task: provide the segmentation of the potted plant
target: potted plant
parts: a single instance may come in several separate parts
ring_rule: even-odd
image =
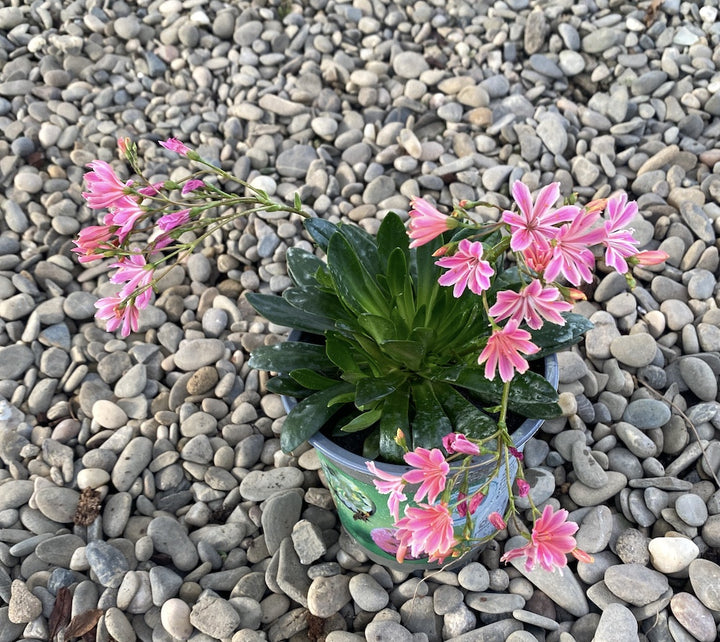
[[[102,225],[82,230],[76,243],[81,262],[119,256],[110,280],[122,286],[116,296],[98,300],[98,316],[125,335],[138,328],[138,311],[147,305],[165,263],[189,253],[213,230],[248,212],[283,210],[304,216],[304,228],[326,259],[296,247],[287,251],[287,267],[294,284],[280,296],[250,293],[247,300],[267,319],[300,332],[295,340],[254,350],[249,363],[253,367],[278,373],[266,385],[291,400],[281,436],[282,449],[290,453],[308,440],[316,448],[343,525],[377,562],[421,566],[453,560],[494,535],[517,510],[513,494],[529,495],[522,467],[522,447],[546,418],[558,416],[556,351],[576,343],[592,324],[570,311],[580,291],[556,282],[561,276],[574,287],[591,281],[596,258],[590,246],[603,250],[606,265],[628,275],[629,264],[661,262],[663,253],[640,253],[627,225],[638,209],[622,195],[581,207],[570,200],[558,208],[559,184],[543,187],[534,203],[527,187],[518,181],[511,188],[517,211],[502,211],[496,220],[481,220],[470,213],[482,203],[461,202],[448,217],[422,199],[414,199],[408,231],[398,215],[387,213],[375,238],[356,226],[308,217],[297,197],[292,205],[273,202],[266,194],[212,166],[179,141],[171,139],[160,144],[201,164],[206,172],[238,182],[246,188],[245,196],[228,193],[198,173],[179,183],[133,185],[119,180],[106,163],[91,163],[85,196],[90,208],[111,208]],[[530,502],[535,524],[525,547],[506,553],[506,559],[522,555],[548,569],[564,566],[566,552],[578,555],[567,511],[539,510]],[[136,147],[121,140],[120,151],[140,177]],[[131,241],[138,232],[148,240],[139,248]],[[208,216],[218,206],[224,214]]]

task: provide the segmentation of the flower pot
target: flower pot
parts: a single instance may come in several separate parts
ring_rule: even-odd
[[[339,446],[320,432],[307,440],[316,450],[329,488],[333,496],[342,525],[374,562],[405,571],[436,568],[441,565],[422,559],[406,558],[401,565],[394,556],[398,546],[393,536],[394,520],[387,507],[387,496],[379,493],[373,483],[374,478],[365,465],[366,459]],[[495,479],[490,482],[489,490],[473,516],[475,525],[474,537],[479,539],[491,536],[495,530],[486,517],[493,511],[504,514],[509,501],[504,464]],[[478,466],[474,467],[470,485],[470,493],[486,484],[495,467],[488,456],[474,458]],[[543,423],[542,419],[526,419],[511,435],[516,448],[521,451],[528,440],[536,433]],[[545,358],[545,378],[556,388],[558,381],[558,363],[555,354]],[[377,463],[378,469],[399,476],[411,470],[408,466]],[[457,532],[461,532],[466,520],[455,512],[452,516]],[[296,403],[295,398],[283,397],[284,408],[289,412]],[[517,463],[511,458],[509,475],[514,481],[517,470]],[[407,496],[412,497],[417,487],[408,486]],[[297,339],[300,333],[293,333],[289,340]],[[462,564],[470,560],[467,555],[462,558]]]

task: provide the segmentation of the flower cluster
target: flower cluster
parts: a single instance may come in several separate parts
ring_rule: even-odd
[[[382,537],[375,541],[385,550],[394,554],[399,562],[426,557],[431,562],[443,562],[449,557],[456,557],[473,546],[473,516],[486,497],[487,484],[473,490],[468,489],[468,475],[473,466],[472,457],[483,453],[486,440],[474,440],[461,433],[450,433],[442,440],[448,459],[441,450],[419,448],[405,453],[404,458],[410,469],[402,475],[394,475],[379,469],[374,462],[366,462],[367,467],[374,477],[373,483],[380,493],[388,495],[387,506],[394,520],[394,529],[383,529]],[[529,498],[533,513],[538,516],[525,546],[507,551],[502,558],[502,562],[525,557],[527,570],[531,570],[537,566],[549,571],[566,567],[568,553],[582,561],[591,562],[593,558],[578,548],[573,536],[579,526],[567,520],[568,512],[562,509],[557,511],[549,504],[545,506],[541,515],[529,497],[530,487],[520,472],[516,484],[519,496]],[[504,530],[507,525],[504,517],[494,510],[486,517],[495,529]],[[465,523],[462,535],[456,535],[452,512],[453,507]],[[406,486],[420,484],[413,497],[414,504],[407,502]],[[523,455],[513,447],[504,446],[508,456],[521,460]],[[462,465],[452,467],[448,461],[462,455]],[[511,498],[508,514],[514,517],[515,505]],[[399,511],[403,501],[405,505],[402,518]]]
[[[592,282],[596,259],[593,246],[603,249],[605,264],[623,274],[629,273],[629,263],[644,264],[661,263],[668,256],[662,252],[638,252],[638,243],[627,226],[638,213],[638,206],[621,193],[606,199],[593,202],[584,207],[572,203],[554,207],[561,195],[559,182],[541,188],[534,202],[527,186],[517,180],[511,188],[517,211],[503,211],[499,224],[491,225],[475,222],[468,216],[465,202],[449,216],[443,215],[423,199],[413,199],[410,215],[409,236],[416,247],[430,242],[448,230],[462,228],[470,233],[470,237],[444,245],[435,254],[441,256],[435,264],[448,270],[439,277],[440,285],[453,286],[453,295],[460,298],[466,290],[483,297],[491,289],[496,270],[491,263],[510,249],[517,263],[524,283],[519,290],[503,290],[496,293],[494,304],[490,307],[484,297],[492,332],[478,359],[479,364],[486,363],[485,376],[492,380],[498,371],[503,382],[509,382],[516,372],[523,374],[529,366],[525,356],[536,354],[540,349],[531,342],[531,334],[520,325],[537,331],[546,322],[563,326],[562,313],[572,310],[571,301],[582,293],[554,282],[561,277],[574,286]],[[500,229],[505,232],[491,259],[483,258],[487,249],[480,239],[489,232]]]
[[[541,351],[528,330],[540,330],[546,322],[562,326],[574,300],[583,297],[579,291],[555,281],[561,278],[575,287],[592,282],[597,249],[608,267],[628,276],[630,265],[662,263],[668,256],[662,252],[638,252],[638,242],[627,227],[639,210],[623,193],[582,206],[570,202],[556,208],[561,192],[558,182],[542,188],[534,201],[527,186],[518,181],[511,188],[516,210],[502,212],[498,223],[477,223],[466,213],[469,207],[480,203],[462,203],[447,217],[421,198],[413,199],[408,232],[414,247],[419,247],[454,229],[464,231],[435,251],[436,265],[447,270],[439,278],[440,285],[453,287],[453,295],[458,298],[468,291],[481,297],[491,331],[478,358],[478,364],[485,364],[484,376],[492,381],[498,373],[504,385],[497,432],[483,440],[470,439],[465,435],[451,432],[441,441],[449,459],[438,449],[416,448],[403,456],[411,470],[397,477],[380,470],[371,462],[366,462],[379,492],[389,494],[388,507],[394,519],[393,550],[400,562],[408,555],[440,561],[459,554],[474,542],[473,515],[487,495],[489,482],[469,491],[468,480],[477,455],[486,454],[495,460],[494,473],[487,479],[496,479],[504,464],[509,471],[511,457],[518,471],[514,487],[518,496],[528,499],[535,522],[527,546],[504,553],[503,561],[525,556],[528,570],[537,566],[549,571],[566,566],[566,555],[571,553],[585,562],[591,558],[577,547],[573,537],[578,525],[567,521],[568,513],[546,505],[542,513],[534,506],[522,467],[522,454],[514,447],[505,422],[508,389],[516,374],[523,374],[530,368],[526,358]],[[497,274],[497,262],[503,269],[505,253],[512,253],[520,278],[520,287],[493,292],[493,300],[487,302]],[[496,530],[506,528],[505,518],[494,510],[486,517]],[[509,516],[517,517],[511,478],[508,474]],[[453,511],[466,522],[459,535],[453,525]],[[483,242],[488,235],[500,231],[500,238],[495,245]],[[422,483],[409,502],[408,484]],[[448,461],[460,458],[458,465],[451,467]],[[495,447],[486,450],[485,446],[495,439]]]
[[[108,162],[100,160],[92,161],[85,176],[87,191],[82,194],[89,208],[96,210],[108,210],[103,219],[103,224],[83,228],[75,240],[73,250],[82,264],[105,258],[118,258],[110,267],[117,269],[110,278],[111,283],[122,286],[115,295],[102,298],[95,303],[98,319],[105,320],[108,332],[119,329],[122,337],[139,330],[140,311],[151,303],[154,285],[163,273],[158,268],[169,259],[189,255],[201,241],[218,228],[240,215],[233,210],[229,215],[213,218],[202,215],[220,202],[225,208],[247,203],[257,211],[279,208],[305,216],[298,206],[282,206],[270,200],[266,194],[202,160],[199,155],[179,140],[172,138],[159,143],[162,147],[203,165],[209,172],[232,179],[250,191],[253,196],[245,197],[229,194],[193,175],[180,182],[150,183],[143,178],[138,167],[137,147],[126,138],[117,141],[120,154],[142,178],[142,183],[121,180]],[[183,243],[177,241],[184,232],[202,230],[201,234],[191,242]],[[144,236],[141,244],[135,244],[135,237]],[[159,254],[172,245],[167,255]],[[179,190],[181,201],[173,196]]]

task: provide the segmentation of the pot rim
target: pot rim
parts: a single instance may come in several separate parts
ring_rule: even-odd
[[[365,464],[368,460],[347,450],[336,444],[323,434],[319,432],[308,439],[308,443],[328,458],[341,461],[345,466],[365,475],[369,473]],[[521,449],[546,420],[542,419],[527,419],[510,435],[517,449]],[[553,353],[545,357],[545,369],[544,376],[553,387],[557,389],[559,378],[559,369],[557,355]],[[395,475],[401,475],[406,472],[408,467],[400,464],[389,464],[376,461],[377,468]],[[282,395],[282,403],[288,414],[297,403],[296,399]],[[297,340],[301,335],[300,331],[293,330],[287,340]]]

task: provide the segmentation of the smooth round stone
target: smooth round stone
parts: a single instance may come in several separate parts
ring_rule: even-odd
[[[674,595],[670,602],[670,606],[672,613],[685,630],[689,632],[696,641],[700,642],[714,642],[717,637],[717,630],[712,612],[708,609],[692,594],[685,592],[681,592]]]
[[[136,396],[143,392],[147,383],[146,367],[143,363],[138,363],[131,367],[118,381],[115,386],[114,391],[117,397],[124,398],[128,398]]]
[[[695,543],[691,540],[683,537],[659,537],[651,540],[649,544],[650,559],[652,564],[655,569],[663,573],[675,573],[683,570],[689,566],[699,555],[699,549]]]
[[[637,642],[638,638],[638,624],[632,611],[626,607],[618,603],[610,603],[602,611],[595,634],[593,638],[594,642]]]
[[[688,493],[677,498],[675,505],[675,509],[679,517],[688,525],[698,527],[704,525],[708,517],[708,511],[704,501],[697,495]]]
[[[162,515],[154,518],[147,527],[147,534],[152,538],[154,547],[157,551],[169,555],[178,569],[182,571],[188,571],[194,569],[198,562],[198,553],[181,524],[176,520],[170,517]]]
[[[703,559],[696,559],[689,565],[689,579],[695,594],[707,608],[716,611],[720,611],[720,566],[712,561]]]
[[[404,51],[394,56],[392,63],[393,69],[396,74],[402,78],[409,79],[419,78],[421,74],[429,68],[428,64],[421,53],[408,51]]]
[[[0,493],[0,511],[4,511],[7,509],[19,508],[28,502],[34,491],[34,483],[29,480],[10,480],[1,485],[2,493]]]
[[[111,477],[113,484],[118,491],[124,492],[129,490],[135,481],[146,468],[152,460],[152,456],[153,442],[146,437],[139,436],[135,438],[124,448],[117,461],[113,469]]]
[[[228,601],[210,594],[203,594],[192,607],[190,617],[191,624],[201,632],[211,637],[220,639],[229,638],[240,624],[241,619],[239,615]]]
[[[597,506],[589,511],[583,519],[581,524],[575,536],[578,548],[591,554],[598,553],[605,549],[609,543],[612,532],[612,513],[607,506]]]
[[[624,564],[611,567],[605,572],[604,581],[610,591],[619,598],[635,606],[642,607],[657,599],[665,593],[669,587],[667,577],[653,570],[639,564]]]
[[[639,399],[629,403],[623,414],[622,420],[642,430],[647,430],[661,427],[670,421],[671,415],[670,409],[664,402],[653,399]]]
[[[638,334],[618,336],[610,342],[610,353],[621,363],[628,366],[637,368],[649,365],[654,360],[657,348],[654,338],[650,335],[642,332]]]
[[[194,371],[199,369],[200,367],[213,364],[222,358],[225,352],[225,346],[223,342],[218,339],[191,339],[193,340],[182,341],[177,352],[174,356],[175,365],[182,370],[188,371]]]
[[[108,632],[113,638],[119,642],[134,642],[137,638],[132,625],[125,614],[119,608],[111,607],[105,613],[105,626]]]
[[[691,391],[702,401],[714,401],[717,396],[718,390],[718,385],[717,378],[709,364],[703,360],[695,357],[685,357],[679,360],[679,370],[683,380]]]
[[[585,68],[585,60],[577,51],[564,50],[559,53],[559,56],[558,64],[561,70],[568,76],[573,76],[583,72]]]
[[[331,616],[336,613],[346,604],[352,599],[349,589],[349,578],[345,575],[336,575],[328,577],[318,577],[314,579],[308,590],[307,599],[308,605],[308,609],[314,616],[326,618]]]
[[[57,487],[53,485],[45,486],[43,486],[37,489],[34,496],[39,511],[46,517],[58,523],[72,523],[80,496],[76,490],[65,487]]]
[[[288,467],[284,467],[263,471],[252,471],[244,477],[240,485],[240,493],[243,498],[250,501],[263,501],[279,490],[302,487],[304,480],[304,475],[298,468]]]
[[[592,454],[590,448],[585,445],[584,441],[576,441],[572,447],[572,460],[573,468],[579,481],[592,488],[602,488],[608,481],[607,473],[600,465]]]
[[[85,548],[85,556],[90,567],[97,577],[98,582],[103,586],[111,588],[118,588],[122,582],[123,578],[129,569],[129,564],[127,559],[123,553],[112,545],[100,540],[89,542]]]
[[[111,401],[103,399],[99,399],[92,405],[92,417],[99,425],[105,428],[114,429],[119,428],[127,424],[128,418],[126,413],[117,405]]]
[[[571,383],[577,381],[588,374],[588,369],[581,355],[575,352],[569,351],[557,353],[559,372],[559,379],[560,383]]]
[[[485,566],[477,562],[471,562],[461,569],[458,575],[458,581],[461,587],[469,591],[482,592],[487,590],[490,582],[489,573]]]
[[[175,638],[182,640],[187,640],[193,632],[193,627],[190,621],[190,614],[191,610],[187,603],[180,599],[176,598],[168,599],[162,606],[160,613],[161,622],[164,629]]]
[[[613,471],[607,471],[608,481],[605,487],[597,489],[589,487],[581,482],[574,482],[570,485],[569,492],[571,499],[580,506],[596,506],[603,503],[620,492],[627,484],[627,477],[621,473]]]
[[[615,430],[618,437],[627,447],[633,454],[642,459],[657,455],[657,446],[645,433],[626,421],[622,421],[615,424]]]
[[[70,561],[75,551],[79,548],[85,546],[84,540],[76,535],[70,534],[65,534],[52,537],[39,543],[35,549],[35,554],[42,560],[50,564],[63,568],[69,568]]]
[[[542,468],[537,468],[533,469],[527,469],[525,472],[526,481],[530,484],[530,489],[529,496],[533,501],[535,505],[539,505],[546,501],[553,493],[555,489],[555,479],[551,472]],[[530,508],[530,503],[528,497],[521,497],[517,496],[515,501],[517,506],[523,510]]]
[[[82,489],[89,488],[95,489],[106,484],[110,481],[110,474],[106,471],[99,468],[87,468],[78,472],[77,479],[78,488]]]
[[[367,574],[362,573],[351,577],[348,587],[351,597],[362,611],[375,612],[382,610],[387,604],[389,600],[389,596],[386,590],[371,576]]]

